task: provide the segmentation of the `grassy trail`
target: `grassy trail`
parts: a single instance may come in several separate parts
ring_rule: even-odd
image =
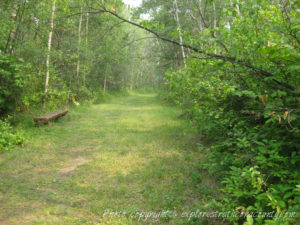
[[[66,117],[54,123],[49,127],[45,126],[30,128],[28,132],[32,138],[26,146],[0,155],[0,224],[132,224],[187,224],[187,219],[171,213],[185,211],[190,212],[204,205],[207,200],[215,197],[214,182],[200,167],[202,157],[196,147],[196,136],[188,132],[187,122],[177,118],[180,112],[173,108],[164,106],[151,94],[135,94],[129,96],[117,98],[105,104],[77,108]],[[143,218],[142,212],[159,212],[170,210],[169,216],[162,216],[158,218]],[[198,224],[210,224],[205,221]],[[190,225],[197,222],[190,221]]]

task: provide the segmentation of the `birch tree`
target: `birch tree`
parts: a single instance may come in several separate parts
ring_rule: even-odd
[[[6,53],[9,49],[9,51],[12,55],[13,51],[13,48],[12,43],[14,40],[16,32],[16,27],[15,22],[16,24],[17,10],[18,6],[17,1],[14,1],[13,9],[12,10],[11,14],[11,18],[13,22],[13,27],[10,32],[7,40],[5,51]]]
[[[217,14],[216,9],[215,2],[212,3],[213,9],[213,15],[214,13],[213,20],[213,36],[216,38],[217,33],[216,35],[217,20]],[[217,51],[217,47],[216,49],[217,43],[215,43],[215,48],[214,52],[216,55]]]
[[[77,79],[79,78],[80,66],[80,53],[81,37],[81,28],[82,24],[83,12],[83,7],[81,4],[81,9],[79,22],[78,29],[78,42],[77,55],[78,59],[77,60],[77,64],[76,73]]]
[[[86,17],[85,32],[85,59],[87,59],[88,55],[87,57],[88,51],[88,43],[89,27],[89,7],[90,9],[89,4],[87,0],[86,11]],[[86,80],[86,69],[83,76],[83,83],[85,86]],[[87,60],[85,60],[85,63],[87,63]]]
[[[56,0],[52,0],[51,18],[50,21],[50,30],[48,40],[48,49],[46,63],[46,77],[45,82],[44,93],[47,94],[48,90],[49,83],[50,69],[50,56],[52,40],[53,33],[54,27],[54,20],[56,5]],[[44,100],[44,107],[45,105],[45,98]]]
[[[179,39],[181,47],[182,57],[183,57],[183,61],[185,68],[187,67],[185,59],[186,59],[185,48],[184,50],[183,43],[183,39],[182,34],[180,21],[178,13],[178,7],[177,0],[174,0],[174,5],[175,15],[175,19],[177,24],[179,35]]]
[[[236,3],[236,4],[232,1],[234,0],[230,0],[230,2],[233,8],[234,7],[235,7],[238,15],[239,16],[241,17],[242,16],[239,4]]]
[[[86,33],[86,37],[85,41],[86,47],[87,49],[88,44],[88,40],[89,26],[89,6],[87,2],[87,4],[86,11],[87,9],[86,16],[86,28],[85,26]]]

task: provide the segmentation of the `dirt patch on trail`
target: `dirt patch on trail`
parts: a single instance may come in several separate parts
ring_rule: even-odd
[[[90,161],[90,160],[87,159],[83,157],[80,157],[73,159],[69,162],[68,162],[66,166],[60,169],[59,172],[64,175],[70,174],[74,172],[76,169],[78,167]]]

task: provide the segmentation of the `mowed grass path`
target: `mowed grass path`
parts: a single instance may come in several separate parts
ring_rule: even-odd
[[[174,108],[162,105],[153,94],[134,94],[129,96],[116,98],[108,103],[86,107],[80,107],[71,111],[67,117],[53,123],[49,126],[31,127],[28,132],[32,137],[26,146],[0,155],[0,224],[188,224],[188,219],[171,213],[185,211],[190,212],[204,205],[209,198],[215,197],[215,188],[214,180],[209,177],[200,168],[202,157],[196,146],[197,137],[189,132],[187,121],[178,118],[180,112]],[[167,209],[171,212],[158,218],[154,215],[150,218],[144,218],[143,212],[153,213],[166,212]],[[198,222],[189,220],[190,225]]]

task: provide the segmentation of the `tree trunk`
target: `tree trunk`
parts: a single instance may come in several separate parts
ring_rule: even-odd
[[[205,26],[204,23],[203,25],[200,18],[199,25],[200,23],[201,32],[202,32]],[[199,7],[198,12],[200,10],[201,12],[201,8],[202,0],[199,0]],[[200,14],[200,16],[201,16],[201,15]],[[201,38],[202,38],[202,37],[201,36]]]
[[[239,16],[241,17],[242,16],[241,13],[240,9],[239,4],[234,4],[232,0],[230,0],[230,2],[233,8],[234,7],[235,7]]]
[[[87,47],[88,44],[88,39],[89,25],[89,5],[87,5],[86,20],[86,25],[85,30],[86,28],[86,36],[85,43]]]
[[[105,93],[106,92],[107,78],[108,65],[106,64],[105,74],[104,78],[103,87],[103,92]]]
[[[133,70],[134,66],[134,62],[132,63],[131,64],[131,71],[130,75],[131,73],[130,80],[130,90],[133,90],[133,83],[134,69]]]
[[[86,16],[86,20],[85,33],[86,31],[85,38],[85,63],[87,64],[86,58],[87,60],[88,56],[88,41],[89,25],[89,6],[87,1],[87,5],[86,9],[87,7],[86,11],[87,9]],[[85,87],[86,81],[86,79],[87,71],[86,69],[83,75],[83,84]]]
[[[186,59],[185,49],[184,48],[182,44],[183,44],[183,41],[182,34],[180,21],[178,13],[178,7],[177,0],[174,0],[175,17],[177,24],[177,25],[179,32],[179,39],[181,47],[182,57],[183,57],[183,61],[185,68],[187,67],[185,59]]]
[[[24,38],[26,34],[25,32],[22,32],[21,25],[23,22],[23,18],[25,13],[27,1],[24,1],[22,5],[21,6],[21,2],[18,7],[18,11],[16,21],[16,29],[15,33],[14,38],[12,41],[11,55],[14,51],[14,47],[15,49],[17,45],[18,48],[22,48],[22,46],[24,43]],[[18,45],[19,43],[20,45],[20,46]]]
[[[194,15],[192,11],[192,9],[189,14],[190,14],[191,18],[195,21],[198,27],[199,32],[201,33],[203,29],[202,26],[201,21],[198,20]]]
[[[211,3],[213,4],[213,13],[214,11],[213,15],[214,13],[213,22],[214,36],[216,39],[216,34],[217,20],[216,9],[215,2]],[[214,52],[216,55],[217,51],[216,48],[216,44],[215,43],[215,48]]]
[[[81,32],[82,20],[83,8],[81,5],[81,10],[79,23],[78,30],[78,43],[77,54],[78,58],[77,63],[76,73],[77,79],[79,78],[80,66],[80,53],[81,37]]]
[[[45,85],[44,92],[46,95],[48,91],[49,79],[49,75],[50,59],[50,55],[52,40],[54,26],[54,22],[55,10],[56,0],[53,0],[52,3],[51,19],[50,22],[50,30],[48,40],[48,49],[46,63],[46,74]],[[44,108],[45,106],[46,101],[46,97],[45,95],[44,102]]]
[[[216,32],[217,22],[216,7],[214,1],[213,3],[213,10],[214,14],[213,21],[214,37],[216,37]]]
[[[236,4],[236,8],[239,16],[241,17],[243,15],[241,13],[239,4]]]
[[[13,7],[11,15],[11,18],[13,22],[13,27],[9,34],[4,52],[7,52],[9,49],[9,51],[12,55],[13,51],[13,48],[12,43],[15,37],[16,31],[16,26],[15,26],[17,14],[17,10],[18,6],[17,1],[15,1]]]
[[[106,87],[107,79],[106,74],[104,78],[103,90],[104,94],[106,91]]]

